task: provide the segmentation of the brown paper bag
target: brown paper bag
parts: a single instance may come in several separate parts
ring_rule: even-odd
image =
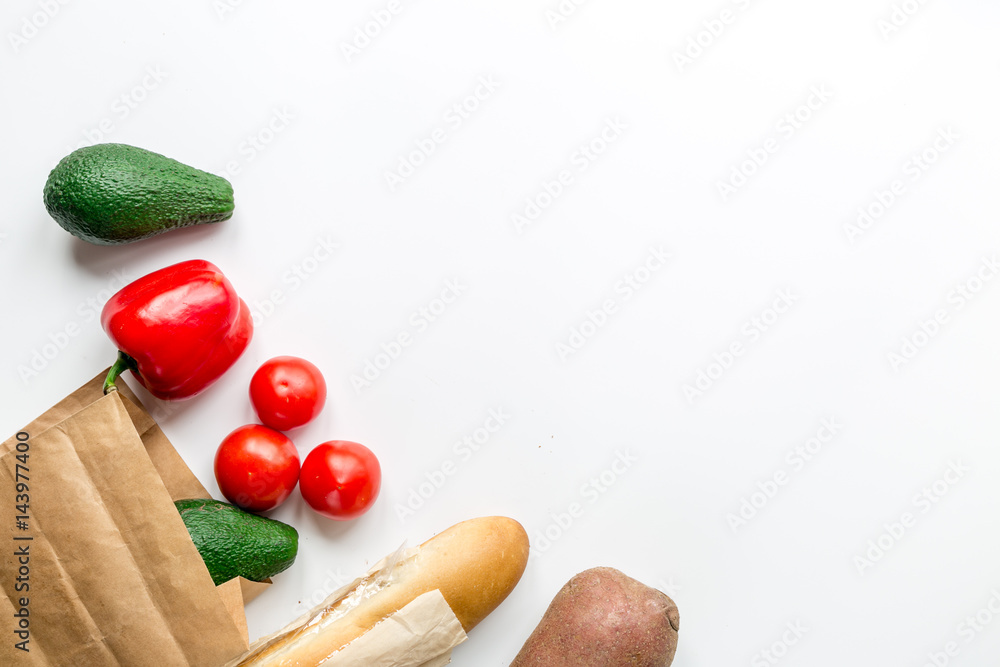
[[[120,391],[102,395],[103,372],[0,445],[0,538],[6,542],[0,550],[0,665],[111,666],[218,666],[248,649],[243,603],[267,585],[236,579],[216,588],[172,501],[209,495],[126,384],[119,380]]]

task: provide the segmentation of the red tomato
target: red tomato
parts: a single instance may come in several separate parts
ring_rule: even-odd
[[[381,469],[377,457],[366,447],[356,442],[344,441],[329,441],[319,445],[308,454],[302,465],[300,481],[300,491],[307,503],[318,513],[335,520],[349,520],[359,517],[369,509],[378,497],[381,485]]]
[[[252,424],[237,428],[224,439],[217,450],[214,466],[216,478],[221,492],[231,503],[249,511],[260,512],[275,508],[287,499],[295,488],[299,477],[300,465],[298,453],[292,441],[284,434],[262,425]]]
[[[279,356],[266,361],[253,375],[249,388],[250,398],[258,417],[263,424],[276,430],[285,431],[304,425],[314,419],[320,412],[325,404],[327,392],[325,380],[319,369],[307,360],[292,356]]]

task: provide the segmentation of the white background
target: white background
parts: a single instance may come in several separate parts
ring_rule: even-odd
[[[523,522],[535,552],[519,587],[455,654],[455,665],[507,665],[560,586],[581,569],[607,564],[673,595],[683,616],[676,665],[922,665],[936,660],[967,667],[994,664],[1000,649],[1000,591],[1000,456],[997,445],[1000,354],[997,214],[1000,9],[985,0],[807,3],[788,0],[670,3],[594,0],[559,15],[559,3],[365,2],[65,3],[9,0],[3,4],[0,259],[5,311],[1,379],[3,432],[8,435],[111,363],[116,353],[95,319],[100,305],[122,282],[183,259],[205,258],[219,265],[259,317],[254,340],[238,364],[203,396],[176,406],[149,402],[168,436],[213,494],[212,456],[226,433],[255,419],[245,392],[254,369],[271,356],[294,353],[320,365],[329,383],[329,404],[319,420],[291,434],[302,455],[326,439],[354,439],[376,450],[384,467],[383,493],[369,515],[344,525],[314,515],[297,495],[272,514],[301,531],[300,559],[247,612],[254,637],[283,626],[308,602],[392,551],[475,515],[504,514]],[[102,141],[130,143],[231,178],[238,202],[232,220],[122,247],[96,247],[73,238],[46,215],[40,195],[49,170],[74,147]],[[506,421],[471,457],[454,445],[483,426],[493,409]],[[826,421],[837,428],[807,461],[797,455]],[[413,339],[392,361],[376,356],[403,331]],[[422,163],[399,184],[386,177],[412,156]],[[462,288],[442,314],[435,300],[451,280]],[[449,461],[456,469],[438,488],[422,485]],[[351,381],[377,360],[383,368],[367,387]],[[439,127],[444,140],[426,157],[415,152]],[[609,299],[614,311],[597,327],[586,322]],[[564,171],[568,184],[553,200],[544,191]],[[671,258],[647,273],[651,248]],[[456,123],[453,105],[475,107]],[[424,327],[421,307],[441,313]],[[879,215],[858,225],[859,207]],[[645,282],[629,293],[624,278]]]

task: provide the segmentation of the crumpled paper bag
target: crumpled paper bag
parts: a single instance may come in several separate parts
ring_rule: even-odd
[[[0,538],[6,542],[0,549],[0,665],[115,666],[219,666],[248,648],[243,604],[268,585],[236,579],[216,588],[172,501],[209,495],[126,384],[119,379],[119,391],[103,395],[104,372],[64,399],[0,446]]]

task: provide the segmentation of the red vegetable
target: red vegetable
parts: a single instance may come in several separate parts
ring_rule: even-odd
[[[327,392],[325,380],[319,368],[305,359],[292,356],[279,356],[266,361],[251,378],[249,393],[252,404],[259,418],[264,425],[280,431],[287,431],[304,425],[313,420],[321,411],[325,403]]]
[[[230,368],[245,350],[252,336],[253,325],[248,307],[236,293],[232,285],[216,266],[204,260],[189,260],[153,272],[125,286],[105,304],[101,317],[102,326],[119,350],[119,356],[105,382],[105,391],[111,391],[118,375],[128,368],[148,391],[158,398],[172,400],[194,396],[208,387]]]
[[[381,467],[375,454],[362,444],[349,441],[328,441],[317,446],[307,455],[301,466],[299,484],[301,494],[312,509],[322,515],[335,520],[352,520],[367,512],[377,499],[381,486]]]
[[[292,441],[282,433],[259,424],[251,424],[237,428],[224,438],[217,451],[214,463],[215,474],[221,492],[230,502],[247,511],[258,512],[268,511],[282,504],[292,493],[298,481],[300,468],[298,453]]]

